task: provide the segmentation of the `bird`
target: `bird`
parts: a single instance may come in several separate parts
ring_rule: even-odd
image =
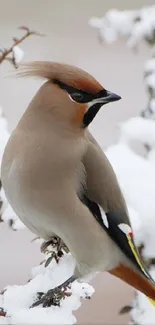
[[[94,120],[96,115],[105,104],[120,100],[120,96],[108,90],[103,86],[89,73],[77,67],[57,62],[36,61],[26,63],[20,68],[19,77],[37,77],[45,80],[34,96],[10,137],[5,148],[2,159],[1,169],[2,185],[9,203],[19,218],[33,233],[42,238],[48,243],[54,235],[58,236],[68,248],[76,262],[73,275],[58,287],[51,289],[40,298],[35,301],[31,307],[35,307],[41,303],[44,308],[56,303],[56,297],[63,297],[63,291],[75,280],[81,281],[83,277],[96,272],[107,272],[120,279],[143,293],[154,303],[155,297],[155,283],[147,270],[134,242],[134,238],[126,203],[115,173],[107,157],[89,130],[89,126]]]

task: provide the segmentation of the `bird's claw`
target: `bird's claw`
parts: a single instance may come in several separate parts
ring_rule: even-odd
[[[67,288],[62,288],[56,287],[58,288],[48,290],[48,292],[47,293],[42,295],[42,297],[31,305],[31,308],[38,306],[42,304],[42,305],[44,308],[49,307],[52,305],[56,306],[60,306],[61,299],[63,299],[67,296],[69,296],[72,294],[66,291]]]
[[[53,247],[58,249],[56,250],[59,250],[61,246],[61,239],[59,237],[55,236],[52,236],[54,237],[50,240],[49,241],[45,241],[42,243],[40,248],[42,253],[46,253],[47,248],[51,245]]]
[[[53,258],[55,259],[56,263],[58,263],[60,259],[64,254],[64,252],[67,253],[69,252],[68,248],[60,238],[56,236],[52,236],[54,237],[49,241],[44,241],[41,245],[40,250],[41,248],[41,252],[45,254],[50,252],[47,248],[51,245],[54,249],[53,251],[51,250],[51,256],[46,260],[45,267],[47,267],[49,265]]]

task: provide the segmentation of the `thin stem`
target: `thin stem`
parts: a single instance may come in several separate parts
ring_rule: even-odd
[[[10,48],[4,50],[4,52],[3,50],[1,55],[0,58],[0,65],[4,60],[8,60],[12,62],[11,63],[15,66],[16,69],[18,67],[16,66],[14,58],[8,58],[8,55],[12,53],[15,46],[16,46],[22,43],[24,40],[33,35],[44,36],[43,34],[33,31],[31,31],[28,27],[24,26],[20,26],[22,27],[19,27],[19,29],[24,30],[26,31],[25,35],[23,35],[20,39],[14,38],[13,39],[14,43],[13,44]]]

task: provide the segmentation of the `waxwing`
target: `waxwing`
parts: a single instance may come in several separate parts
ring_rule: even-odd
[[[39,300],[34,303],[33,307],[41,303],[45,308],[54,302],[54,295],[76,279],[80,279],[84,276],[100,271],[106,271],[116,276],[140,291],[153,300],[155,299],[155,287],[154,282],[145,267],[135,246],[126,204],[113,169],[110,163],[98,144],[89,131],[88,127],[102,106],[110,102],[119,100],[121,97],[107,90],[94,78],[86,72],[78,68],[69,65],[51,62],[33,62],[27,64],[21,71],[21,76],[37,76],[48,80],[40,88],[32,100],[12,134],[6,146],[3,157],[1,170],[2,182],[7,198],[14,211],[25,225],[35,234],[49,243],[55,233],[68,247],[76,261],[74,273],[72,277],[55,289],[49,291]]]

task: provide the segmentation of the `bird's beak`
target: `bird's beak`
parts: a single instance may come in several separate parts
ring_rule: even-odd
[[[119,266],[109,271],[109,273],[113,275],[122,280],[137,290],[141,292],[151,299],[152,304],[155,305],[155,285],[148,279],[143,275],[142,275],[129,267],[126,266],[122,264],[119,265]]]
[[[94,105],[95,104],[99,103],[103,105],[108,103],[120,100],[121,98],[120,96],[114,93],[107,90],[106,91],[106,97],[104,92],[102,97],[102,92],[100,93],[101,97],[95,98],[93,101]]]
[[[121,99],[122,98],[118,95],[109,91],[104,89],[105,90],[99,91],[101,92],[97,94],[96,98],[95,98],[90,102],[88,104],[88,109],[86,113],[84,114],[83,121],[83,127],[87,127],[92,121],[95,117],[98,112],[103,105],[108,103],[111,102],[117,101]]]

